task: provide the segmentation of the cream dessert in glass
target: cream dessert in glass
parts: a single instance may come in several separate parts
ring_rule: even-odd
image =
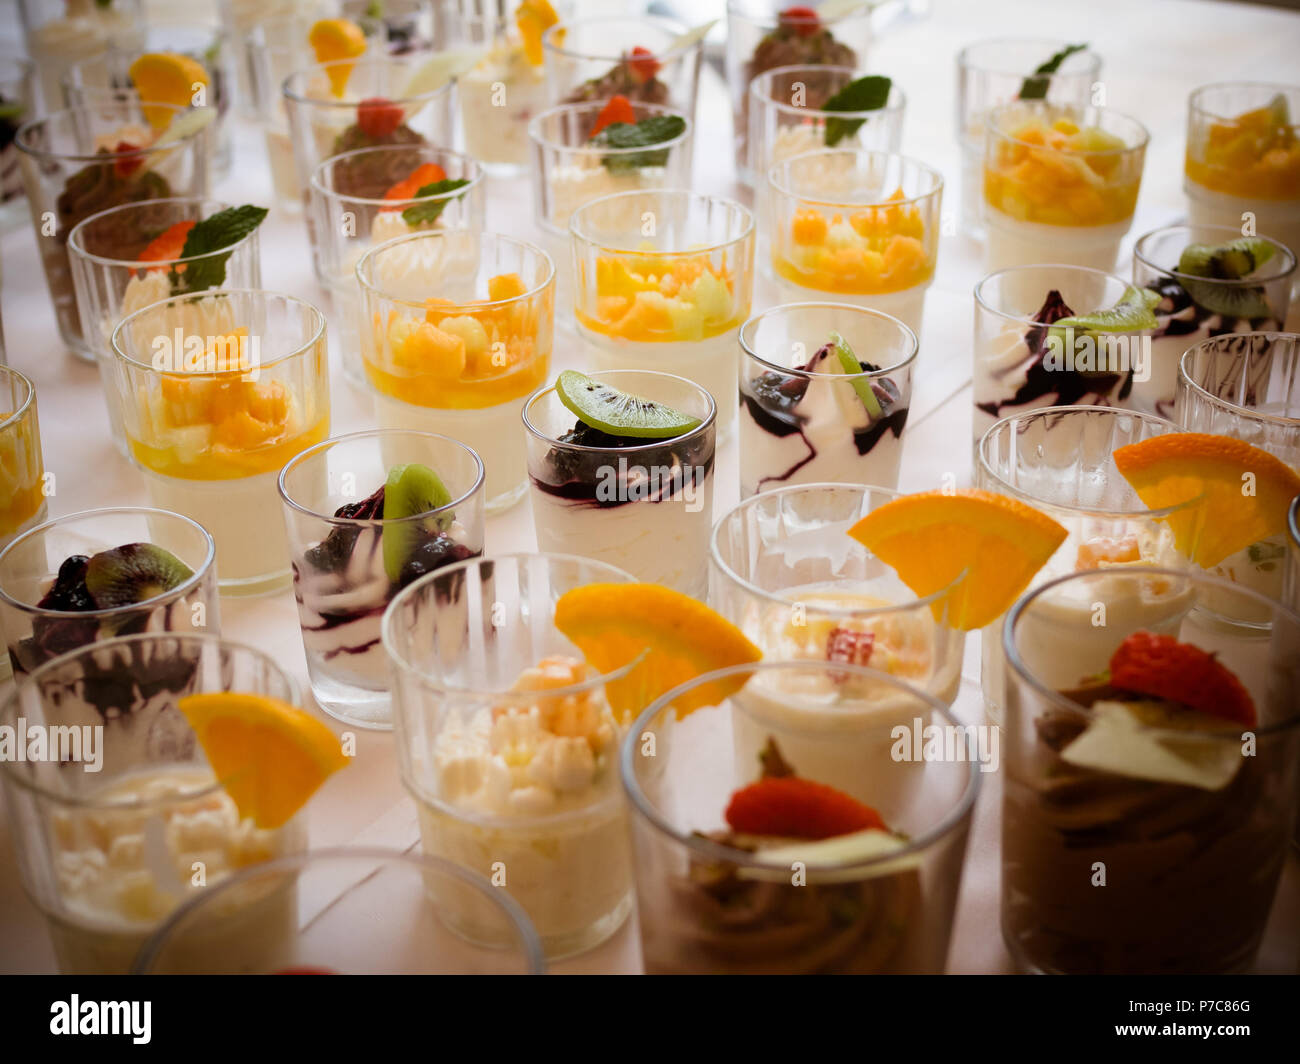
[[[15,142],[17,131],[26,120],[35,113],[38,106],[35,66],[28,58],[12,55],[0,56],[0,231],[8,231],[25,223],[28,216],[22,200],[24,190],[18,151]]]
[[[48,508],[45,487],[45,469],[42,456],[35,389],[30,380],[16,369],[0,364],[0,499],[0,549],[18,534],[43,522]]]
[[[660,584],[703,599],[707,583],[707,555],[712,516],[716,430],[714,399],[702,387],[681,377],[648,370],[605,371],[588,377],[571,370],[561,373],[555,385],[532,396],[524,410],[531,500],[538,547],[542,552],[575,555],[614,565],[644,582]]]
[[[819,482],[861,483],[896,488],[918,344],[914,333],[902,322],[876,311],[837,303],[798,303],[771,308],[752,317],[741,327],[740,430],[740,464],[741,498],[787,484]]]
[[[555,626],[555,600],[572,589],[590,584],[630,584],[632,577],[606,564],[559,555],[529,554],[468,561],[429,575],[397,594],[385,615],[382,636],[394,670],[394,720],[402,778],[418,809],[423,851],[491,877],[518,902],[535,925],[549,960],[587,950],[614,933],[632,909],[632,883],[625,808],[618,782],[617,743],[621,730],[609,706],[605,684],[628,670],[601,674]],[[443,915],[450,927],[472,941],[495,945],[493,929],[481,923],[477,908],[448,906]]]
[[[898,319],[920,335],[925,295],[934,275],[938,251],[943,179],[938,171],[906,156],[853,149],[823,149],[796,156],[772,166],[767,175],[769,212],[766,222],[772,268],[781,302],[827,299],[881,311]]]
[[[65,71],[76,62],[101,54],[111,47],[127,49],[138,48],[142,41],[145,21],[142,0],[19,0],[18,8],[27,54],[37,66],[45,111],[51,111],[63,106],[61,79]]]
[[[154,505],[192,517],[211,532],[217,544],[222,594],[259,594],[286,586],[290,579],[290,559],[276,483],[278,472],[289,457],[327,437],[329,425],[328,365],[325,318],[315,307],[296,298],[262,290],[221,289],[200,297],[178,296],[145,308],[124,319],[113,333],[117,383],[130,455],[147,482]]]
[[[651,369],[686,377],[710,392],[716,402],[719,436],[729,435],[736,412],[737,378],[736,334],[750,311],[753,281],[754,225],[752,212],[733,200],[679,189],[618,193],[584,205],[572,214],[575,318],[594,370]]]
[[[985,269],[991,272],[1012,266],[1062,262],[1109,271],[1115,267],[1121,241],[1131,226],[1142,177],[1149,134],[1138,120],[1107,108],[1059,105],[1038,101],[1020,101],[995,108],[988,117],[983,174],[983,218],[986,230]]]
[[[554,268],[548,255],[536,246],[499,234],[448,231],[412,234],[383,243],[365,254],[356,267],[361,289],[361,352],[380,428],[439,432],[468,445],[481,457],[486,470],[486,507],[490,514],[512,506],[526,491],[525,441],[519,418],[527,397],[547,379],[554,332]]]

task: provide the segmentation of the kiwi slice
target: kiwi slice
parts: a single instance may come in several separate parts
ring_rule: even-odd
[[[164,594],[191,578],[194,572],[171,553],[156,545],[148,543],[131,543],[93,555],[86,564],[84,581],[97,609],[107,609],[139,604]]]
[[[1272,258],[1275,250],[1273,243],[1253,237],[1242,237],[1224,244],[1215,246],[1199,244],[1188,245],[1181,254],[1177,269],[1178,273],[1184,275],[1183,286],[1195,304],[1205,310],[1231,318],[1255,319],[1273,316],[1263,288],[1198,282],[1188,279],[1193,277],[1217,280],[1238,280],[1248,277]]]
[[[845,374],[862,374],[862,365],[845,339],[838,332],[831,332],[830,340]],[[858,376],[851,382],[871,418],[876,419],[882,415],[882,409],[873,391],[869,380]]]
[[[567,370],[559,375],[556,385],[557,394],[563,404],[587,426],[614,436],[651,439],[666,439],[684,435],[700,425],[701,420],[654,401],[631,395],[575,371]]]
[[[1061,318],[1049,328],[1049,337],[1055,337],[1064,349],[1068,346],[1064,332],[1067,327],[1077,333],[1104,334],[1122,332],[1133,332],[1156,328],[1158,323],[1153,311],[1160,299],[1159,294],[1150,290],[1129,286],[1121,299],[1115,306],[1083,315]]]
[[[414,517],[444,507],[452,501],[452,496],[439,476],[431,468],[419,463],[396,465],[389,472],[385,487],[382,517],[384,521]],[[385,573],[391,581],[396,583],[406,562],[431,532],[450,527],[454,515],[449,511],[425,522],[405,521],[383,526],[381,537]]]

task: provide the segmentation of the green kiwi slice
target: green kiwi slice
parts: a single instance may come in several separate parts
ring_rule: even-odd
[[[163,595],[192,577],[194,572],[171,553],[152,543],[130,543],[94,555],[88,561],[84,578],[86,586],[98,609],[107,609],[135,605]]]
[[[439,476],[430,468],[419,462],[393,466],[386,481],[383,508],[383,521],[397,521],[383,526],[381,536],[383,559],[386,574],[393,583],[398,582],[403,567],[415,550],[428,537],[430,530],[449,528],[455,515],[450,512],[441,514],[427,522],[399,520],[413,517],[446,507],[452,500],[451,494]]]
[[[556,391],[562,404],[587,426],[614,436],[651,439],[668,439],[686,434],[701,424],[701,419],[680,412],[664,404],[632,395],[572,370],[565,370],[557,378]]]

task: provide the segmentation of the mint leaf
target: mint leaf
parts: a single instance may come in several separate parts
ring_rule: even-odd
[[[643,119],[635,123],[613,123],[591,139],[594,146],[618,149],[646,147],[675,139],[685,131],[686,123],[682,117],[674,115],[658,115]],[[636,152],[602,157],[601,162],[610,173],[666,165],[671,149],[665,148],[657,151]]]
[[[436,221],[451,199],[440,199],[425,203],[416,204],[403,210],[402,218],[409,225],[430,224]],[[413,198],[421,198],[449,193],[469,185],[469,179],[446,179],[420,187]]]
[[[1085,43],[1067,46],[1037,68],[1034,75],[1025,79],[1019,92],[1019,99],[1024,100],[1045,99],[1050,83],[1050,76],[1058,71],[1062,63],[1072,55],[1086,50],[1089,46]]]
[[[868,75],[851,82],[834,94],[823,106],[822,110],[836,112],[857,112],[878,110],[886,105],[893,83],[888,76]],[[845,138],[853,136],[864,123],[865,119],[843,119],[831,118],[826,121],[824,141],[826,147],[833,147]]]
[[[172,273],[173,294],[183,294],[202,291],[221,286],[226,279],[226,264],[231,254],[219,255],[212,254],[235,245],[258,227],[267,215],[268,209],[251,205],[224,209],[197,223],[188,234],[180,257],[209,256],[198,261],[186,263],[184,273]]]

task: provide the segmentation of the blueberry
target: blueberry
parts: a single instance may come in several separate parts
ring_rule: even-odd
[[[95,603],[86,586],[85,577],[89,560],[87,555],[72,555],[62,563],[53,584],[42,599],[37,604],[39,608],[67,612],[83,612],[96,609]]]
[[[420,578],[443,567],[475,557],[477,553],[466,546],[457,542],[444,533],[438,532],[419,545],[403,566],[400,572],[398,586],[403,587]]]

